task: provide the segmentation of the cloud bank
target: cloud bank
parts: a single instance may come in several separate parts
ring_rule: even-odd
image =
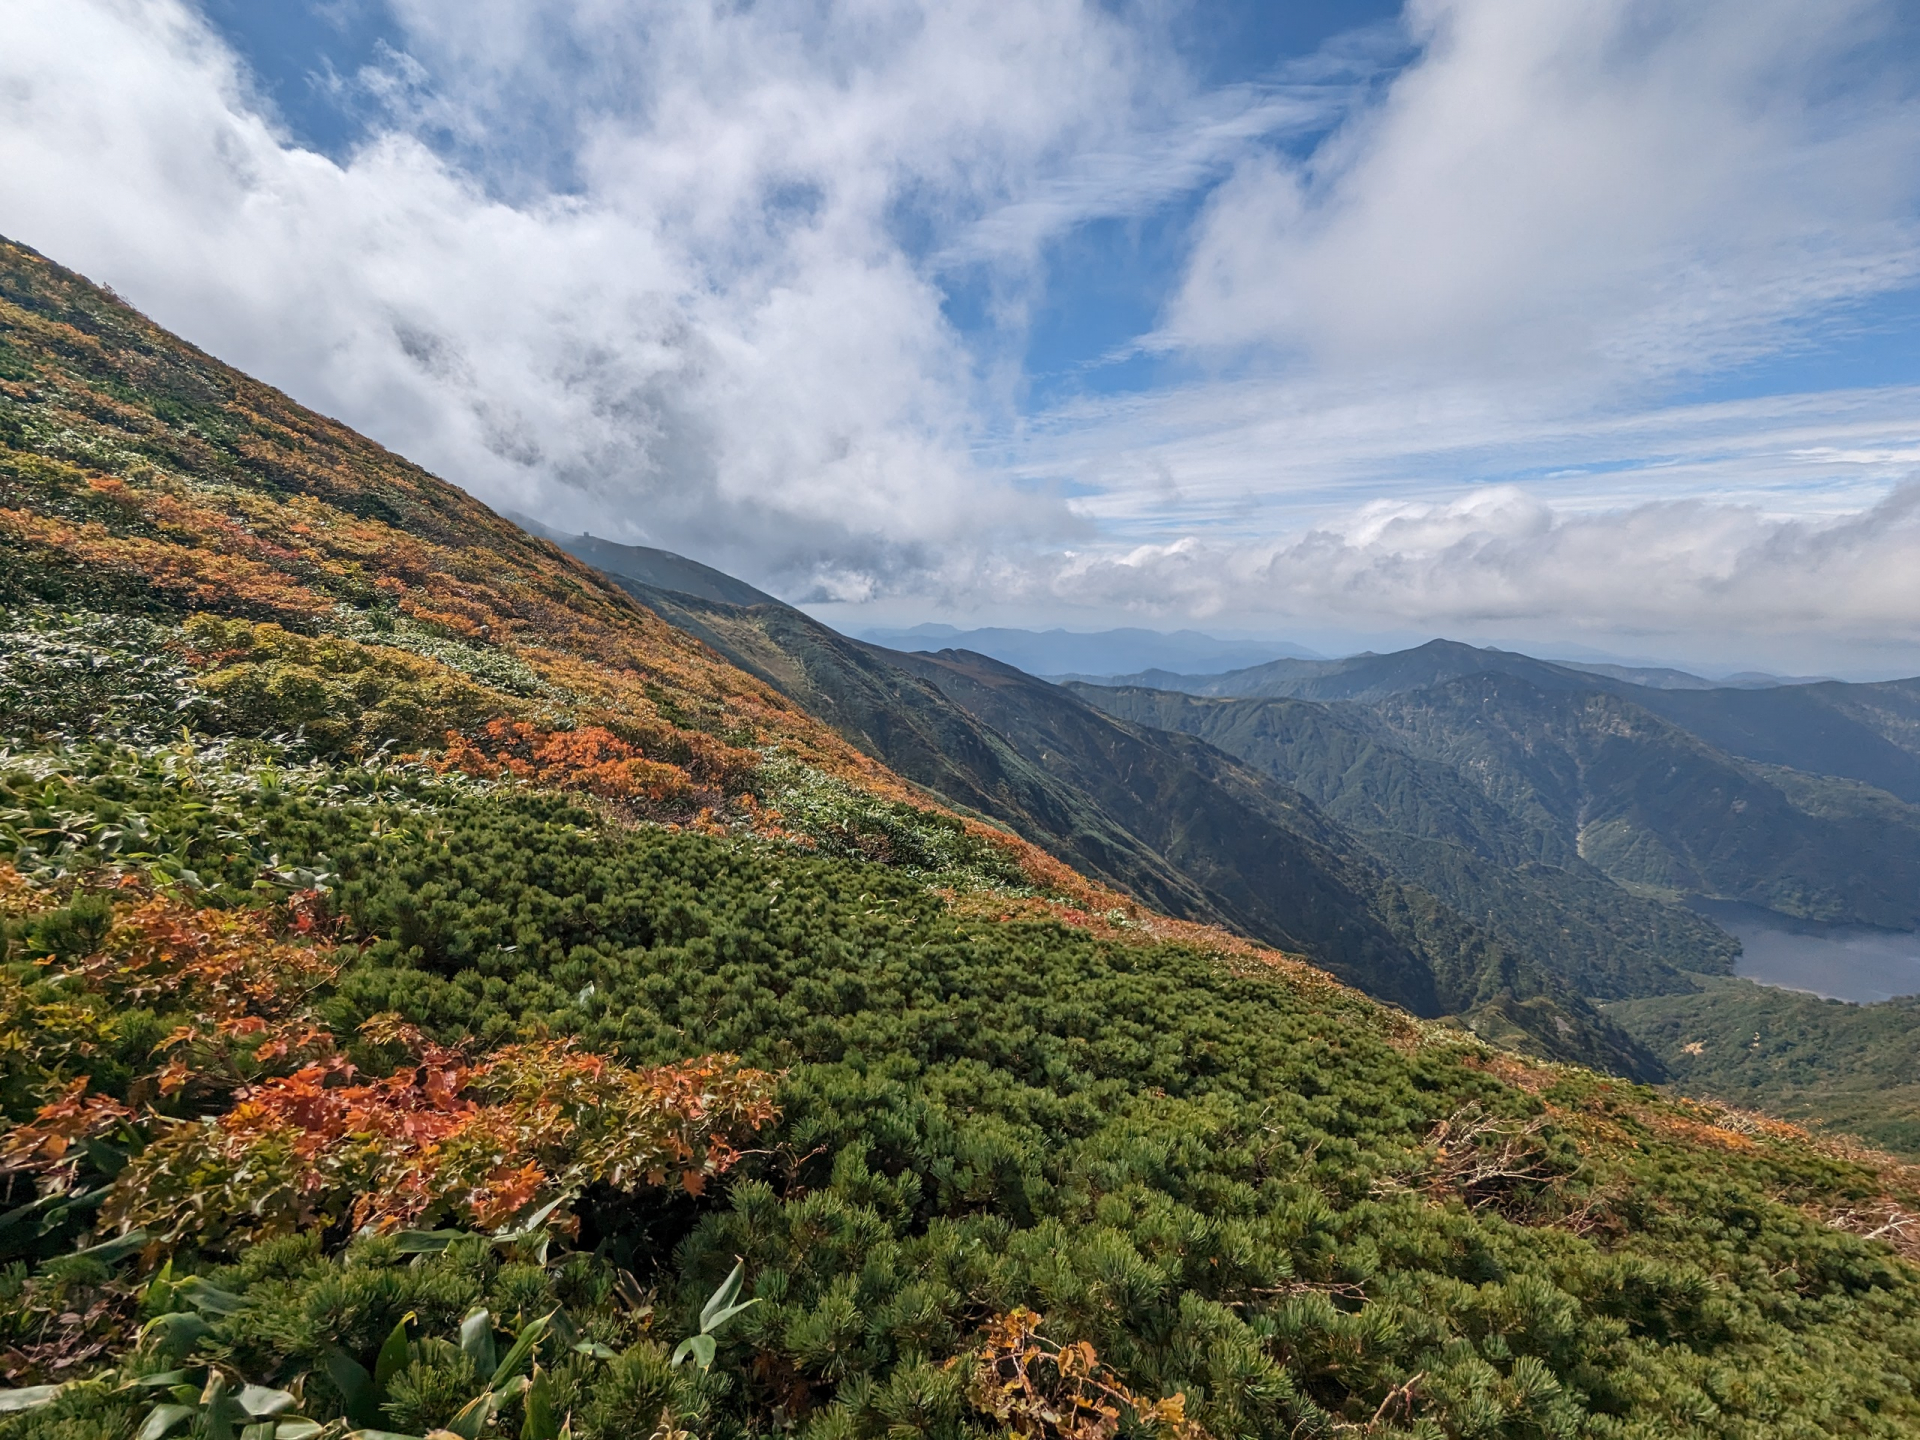
[[[403,46],[339,88],[371,120],[363,144],[332,158],[299,147],[276,121],[234,53],[185,0],[0,1],[0,230],[113,285],[161,322],[509,510],[689,552],[795,598],[918,618],[1024,605],[1035,619],[1534,628],[1594,636],[1696,633],[1920,646],[1914,489],[1920,404],[1906,388],[1798,394],[1792,375],[1714,403],[1680,398],[1870,329],[1876,303],[1920,284],[1920,127],[1913,42],[1892,1],[1411,0],[1400,30],[1347,39],[1258,80],[1208,91],[1176,56],[1156,6],[775,0],[753,6],[644,0],[389,0]],[[1094,391],[1045,413],[1022,408],[1021,350],[1051,249],[1093,219],[1181,215],[1192,216],[1159,320],[1131,349],[1161,367],[1148,389]],[[957,283],[995,296],[984,322],[953,318]]]

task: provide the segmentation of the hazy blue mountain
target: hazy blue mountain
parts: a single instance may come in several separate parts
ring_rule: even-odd
[[[1368,653],[1332,660],[1284,658],[1218,675],[1172,674],[1163,670],[1147,675],[1113,677],[1104,683],[1142,685],[1200,695],[1228,697],[1281,697],[1318,700],[1376,700],[1464,675],[1492,670],[1524,676],[1542,685],[1581,686],[1600,682],[1598,678],[1516,653],[1438,639],[1408,650],[1383,654]]]
[[[1689,672],[1666,667],[1634,666],[1611,663],[1562,660],[1556,662],[1565,668],[1601,676],[1655,689],[1702,690],[1718,688],[1731,682],[1716,681]],[[1762,686],[1780,683],[1768,677],[1760,681]]]
[[[861,632],[861,639],[888,648],[909,652],[927,652],[952,648],[985,655],[1034,675],[1046,677],[1087,674],[1106,675],[1163,666],[1177,666],[1186,671],[1211,674],[1251,666],[1282,657],[1312,658],[1314,652],[1283,641],[1222,639],[1191,630],[1168,633],[1139,628],[1123,628],[1086,633],[1055,629],[1043,631],[1009,628],[957,629],[949,625],[925,624],[902,630],[876,629]]]
[[[1764,689],[1828,682],[1832,677],[1818,676],[1792,677],[1757,671],[1743,671],[1711,679],[1686,671],[1665,667],[1632,665],[1562,659],[1554,662],[1570,669],[1587,672],[1655,689],[1695,690],[1718,689]]]

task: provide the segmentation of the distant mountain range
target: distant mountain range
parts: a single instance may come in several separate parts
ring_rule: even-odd
[[[1192,630],[1164,633],[1141,628],[1122,628],[1082,633],[1058,628],[1044,631],[1009,628],[958,629],[949,625],[925,624],[906,629],[873,629],[862,632],[860,638],[877,645],[904,652],[931,652],[946,649],[963,650],[983,655],[1043,678],[1082,677],[1177,666],[1193,674],[1210,675],[1259,665],[1278,659],[1318,659],[1313,651],[1284,641],[1223,639]]]

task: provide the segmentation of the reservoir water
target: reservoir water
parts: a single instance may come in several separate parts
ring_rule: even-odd
[[[1806,991],[1827,998],[1869,1003],[1920,993],[1920,934],[1803,921],[1759,907],[1734,902],[1694,900],[1690,906],[1741,940],[1744,949],[1736,964],[1736,974],[1766,985]]]

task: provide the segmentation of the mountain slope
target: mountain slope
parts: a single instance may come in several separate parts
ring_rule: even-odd
[[[442,483],[182,345],[78,277],[0,244],[0,577],[0,1185],[0,1440],[123,1440],[130,1435],[518,1434],[530,1440],[678,1435],[980,1439],[1080,1428],[1173,1440],[1310,1435],[1902,1435],[1920,1424],[1920,1280],[1905,1231],[1920,1190],[1901,1168],[1764,1121],[1510,1054],[1386,1009],[1265,948],[1147,913],[986,827],[948,815],[772,689]]]
[[[1324,661],[1284,659],[1223,674],[1182,675],[1161,670],[1091,680],[1111,688],[1144,688],[1213,697],[1286,698],[1373,703],[1475,674],[1496,673],[1521,679],[1544,691],[1585,690],[1630,700],[1732,756],[1867,783],[1911,802],[1920,802],[1920,678],[1860,685],[1832,681],[1761,686],[1715,684],[1674,671],[1644,672],[1624,667],[1558,664],[1511,652],[1439,640],[1405,651]]]
[[[1705,691],[1635,694],[1636,702],[1726,753],[1749,760],[1867,783],[1912,803],[1920,803],[1920,679],[1871,684],[1818,683],[1757,690],[1722,688]]]
[[[776,603],[746,608],[661,589],[610,572],[631,594],[686,633],[700,637],[733,663],[766,680],[889,768],[950,802],[1007,824],[1085,873],[1188,920],[1224,921],[1201,888],[1071,786],[1028,761],[994,731],[948,700],[938,689],[894,663],[886,652],[843,637],[792,608]]]
[[[1506,808],[1577,843],[1582,858],[1618,881],[1668,893],[1695,893],[1747,901],[1793,915],[1910,930],[1920,925],[1920,812],[1886,794],[1856,784],[1741,764],[1633,700],[1605,693],[1542,689],[1520,678],[1490,671],[1391,698],[1374,709],[1405,747],[1473,776]]]
[[[1213,922],[1307,956],[1350,983],[1425,1015],[1460,1014],[1485,1031],[1545,1053],[1576,1057],[1629,1074],[1655,1075],[1649,1056],[1533,962],[1483,933],[1428,895],[1400,887],[1361,857],[1351,838],[1290,791],[1241,770],[1222,753],[1170,734],[1117,724],[1058,689],[983,657],[893,653],[846,639],[786,606],[733,607],[624,580],[636,597],[832,723],[849,739],[948,800],[1002,821],[1074,866],[1184,919]],[[630,568],[652,574],[644,556]]]
[[[1681,908],[1631,895],[1579,857],[1575,835],[1543,823],[1521,819],[1450,765],[1407,753],[1377,716],[1357,705],[1278,699],[1212,699],[1151,690],[1075,686],[1075,693],[1112,714],[1200,737],[1303,793],[1356,836],[1393,875],[1421,885],[1587,995],[1613,997],[1693,988],[1683,972],[1727,971],[1738,945],[1709,923]]]
[[[1662,996],[1610,1004],[1607,1012],[1660,1054],[1676,1084],[1685,1090],[1841,1131],[1909,1157],[1920,1157],[1920,999],[1903,998],[1870,1005],[1851,1004],[1734,979],[1715,979],[1694,994]]]
[[[1512,652],[1438,639],[1405,651],[1322,660],[1283,659],[1218,675],[1175,675],[1162,671],[1109,678],[1101,683],[1114,687],[1145,687],[1215,697],[1374,701],[1468,675],[1492,671],[1520,676],[1544,687],[1603,683],[1598,678]]]

